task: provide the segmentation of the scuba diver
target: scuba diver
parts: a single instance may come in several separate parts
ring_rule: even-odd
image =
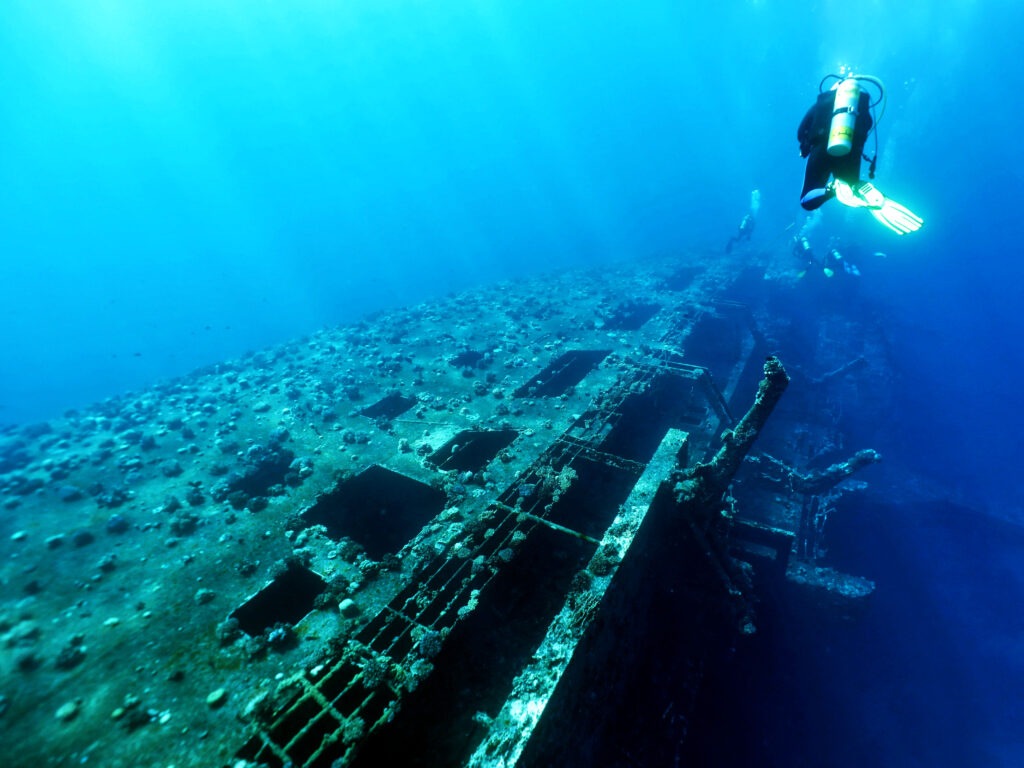
[[[820,271],[827,279],[839,274],[848,277],[857,277],[861,275],[859,268],[843,255],[832,241],[824,258],[819,262],[813,252],[807,236],[802,233],[794,237],[792,243],[792,257],[803,266],[796,276],[803,279],[809,273],[813,275]]]
[[[866,75],[830,75],[824,77],[819,86],[819,91],[830,78],[837,81],[829,90],[820,92],[814,105],[810,108],[801,122],[797,134],[801,157],[808,158],[800,203],[805,210],[814,210],[833,197],[849,207],[866,207],[879,222],[900,235],[919,230],[924,221],[905,207],[887,198],[868,181],[860,181],[860,167],[866,141],[871,131],[875,131],[875,155],[870,159],[869,178],[873,179],[877,160],[877,124],[884,114],[886,95],[884,86],[878,78]],[[871,83],[879,88],[881,94],[874,103],[860,82]],[[878,120],[873,119],[870,111],[879,104],[883,105]]]
[[[827,278],[836,275],[843,275],[847,277],[859,277],[861,273],[858,267],[847,258],[835,246],[830,243],[830,247],[823,261],[822,269]]]
[[[737,233],[727,242],[726,249],[726,253],[730,253],[734,245],[742,240],[750,241],[756,222],[754,218],[751,214],[746,214],[739,225]]]
[[[760,193],[757,188],[751,192],[750,212],[744,216],[739,226],[736,234],[727,242],[726,249],[726,253],[730,253],[734,245],[739,242],[744,240],[749,242],[756,225],[756,218],[760,205]]]
[[[815,267],[816,261],[809,241],[807,237],[801,233],[794,237],[792,244],[792,254],[795,260],[801,264],[802,268],[798,274],[800,278],[804,277],[808,271]]]
[[[820,223],[821,217],[821,210],[813,210],[807,217],[797,234],[793,237],[791,253],[793,257],[802,267],[796,277],[803,278],[808,272],[816,267],[817,263],[810,241],[810,236]]]

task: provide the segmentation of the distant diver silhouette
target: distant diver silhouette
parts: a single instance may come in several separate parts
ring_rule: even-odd
[[[751,193],[750,212],[743,217],[736,233],[727,243],[726,248],[726,253],[730,253],[734,245],[743,240],[749,242],[756,225],[756,219],[760,204],[760,193],[758,189],[754,189]]]

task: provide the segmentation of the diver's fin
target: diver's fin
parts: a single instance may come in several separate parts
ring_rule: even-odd
[[[837,199],[843,204],[849,207],[881,208],[885,201],[885,197],[870,182],[859,182],[853,185],[839,179],[835,179],[832,184]]]
[[[923,225],[923,220],[904,206],[891,200],[886,199],[880,209],[870,209],[871,214],[884,225],[900,235],[916,231]]]
[[[861,182],[853,186],[841,180],[835,180],[834,187],[837,200],[850,207],[866,207],[879,222],[900,235],[916,231],[923,225],[923,220],[904,206],[887,198],[869,182]]]

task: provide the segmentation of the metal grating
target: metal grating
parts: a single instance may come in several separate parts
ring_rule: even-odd
[[[450,542],[413,575],[388,605],[365,623],[339,657],[326,664],[297,674],[283,686],[290,695],[268,707],[265,716],[254,718],[254,734],[237,755],[270,768],[318,768],[351,764],[361,744],[395,718],[404,698],[429,676],[446,638],[487,596],[489,586],[538,530],[574,536],[594,547],[613,514],[591,533],[580,532],[581,519],[566,527],[551,518],[559,499],[573,488],[578,469],[595,464],[622,476],[625,494],[644,473],[651,453],[670,429],[699,426],[707,443],[728,414],[704,369],[681,362],[674,348],[656,350],[642,363],[634,363],[616,384],[604,392],[507,488],[475,515],[474,533]],[[565,376],[583,377],[607,352],[571,352],[550,365],[545,374],[529,382],[517,396],[551,394],[566,387]],[[634,443],[615,439],[627,429],[650,429],[651,450],[634,448]],[[644,418],[654,402],[658,416],[642,426],[629,424]],[[624,447],[630,455],[620,455],[617,450]],[[666,336],[680,335],[676,328]]]

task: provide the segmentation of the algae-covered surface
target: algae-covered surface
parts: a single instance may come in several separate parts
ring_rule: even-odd
[[[449,546],[473,520],[458,510],[511,485],[517,473],[571,423],[642,345],[656,342],[667,317],[697,312],[729,274],[719,265],[692,258],[688,265],[676,259],[501,285],[375,316],[352,326],[332,328],[138,391],[119,395],[47,422],[8,429],[2,437],[3,599],[0,614],[6,764],[211,765],[228,762],[242,741],[244,708],[286,676],[321,662],[401,587],[433,549]],[[531,379],[570,350],[602,350],[545,397],[531,394]],[[301,518],[324,493],[341,491],[360,480],[348,518],[336,516],[340,529]],[[506,432],[508,443],[488,446],[465,467],[438,468],[460,448],[450,440],[466,432]],[[393,492],[397,477],[428,493],[405,512]],[[289,579],[286,596],[244,605],[274,580]],[[653,319],[634,324],[623,297],[644,301]],[[354,509],[366,497],[382,509]],[[683,271],[686,285],[668,280]]]
[[[871,448],[894,443],[893,364],[882,307],[870,311],[850,283],[806,282],[784,251],[748,251],[729,257],[690,253],[504,283],[365,318],[111,398],[42,423],[5,428],[0,438],[4,590],[0,607],[0,704],[4,765],[205,766],[422,764],[537,765],[579,757],[597,765],[616,765],[615,750],[628,748],[641,765],[752,759],[728,712],[750,719],[770,690],[780,706],[799,708],[804,691],[772,666],[824,641],[855,649],[902,620],[891,612],[894,564],[865,557],[876,548],[899,561],[891,530],[912,541],[905,520],[894,526],[872,511],[933,504],[937,491]],[[773,411],[743,420],[756,431],[731,431],[754,400],[765,354],[779,355],[791,383]],[[766,716],[752,726],[777,753],[788,729],[814,742],[798,722]],[[748,453],[742,464],[722,460],[741,433]],[[715,492],[694,495],[694,482],[714,475]]]

